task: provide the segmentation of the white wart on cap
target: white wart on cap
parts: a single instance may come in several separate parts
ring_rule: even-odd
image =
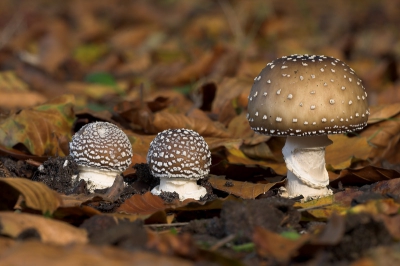
[[[208,175],[211,164],[211,153],[203,137],[193,130],[185,129],[169,129],[159,133],[151,143],[147,157],[147,161],[151,172],[153,176],[160,178],[160,185],[155,187],[152,191],[153,194],[158,195],[163,191],[168,192],[178,192],[181,201],[187,198],[199,199],[206,194],[205,188],[197,185],[196,180],[201,179]]]
[[[366,126],[369,113],[367,98],[367,94],[361,80],[357,76],[352,68],[340,60],[331,57],[311,55],[292,55],[277,59],[267,65],[255,79],[249,96],[248,109],[248,120],[252,129],[258,133],[277,136],[301,136],[343,133],[359,130]]]
[[[79,131],[75,133],[70,144],[70,154],[79,167],[79,177],[85,180],[92,185],[90,190],[107,188],[112,185],[116,176],[126,170],[130,166],[132,155],[132,146],[126,134],[114,124],[106,122],[95,122],[83,126]]]
[[[325,147],[332,143],[325,135],[351,132],[361,129],[367,125],[369,111],[366,92],[361,80],[357,76],[352,68],[340,60],[332,57],[312,55],[295,55],[278,58],[267,65],[255,79],[249,97],[247,118],[252,129],[261,134],[287,137],[286,144],[282,150],[288,170],[288,181],[286,186],[290,198],[302,195],[307,199],[327,195],[333,193],[326,187],[330,181],[325,167]]]

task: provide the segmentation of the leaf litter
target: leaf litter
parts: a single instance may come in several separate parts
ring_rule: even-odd
[[[129,265],[139,263],[167,265],[219,264],[224,265],[374,264],[398,265],[400,176],[399,135],[400,94],[396,92],[399,78],[398,39],[393,26],[400,22],[395,2],[387,0],[377,3],[371,0],[358,7],[343,0],[295,4],[291,1],[223,1],[214,2],[144,1],[79,1],[50,3],[21,1],[16,6],[5,0],[0,11],[3,15],[0,48],[0,197],[0,263],[17,265],[25,263],[63,265]],[[282,158],[283,139],[255,134],[247,124],[247,97],[254,78],[269,60],[293,53],[324,54],[343,59],[359,73],[368,93],[371,109],[367,128],[355,134],[330,136],[335,141],[326,150],[326,165],[334,195],[307,202],[280,197],[280,188],[284,186],[287,169]],[[146,161],[149,144],[158,132],[170,128],[187,128],[197,131],[204,137],[212,152],[211,174],[199,184],[206,188],[208,194],[199,201],[189,199],[181,202],[173,192],[154,196],[149,192],[159,181],[150,174]],[[88,183],[74,179],[78,169],[69,156],[68,144],[73,134],[86,124],[95,121],[106,121],[118,125],[128,136],[134,151],[130,167],[107,189],[88,194]]]

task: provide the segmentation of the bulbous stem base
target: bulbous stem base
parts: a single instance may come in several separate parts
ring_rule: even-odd
[[[162,191],[167,192],[175,192],[179,194],[179,200],[182,201],[189,198],[193,199],[198,200],[202,197],[208,193],[205,188],[201,186],[197,185],[197,181],[195,180],[186,179],[168,178],[160,178],[160,185],[155,187],[150,192],[155,195],[160,195]]]

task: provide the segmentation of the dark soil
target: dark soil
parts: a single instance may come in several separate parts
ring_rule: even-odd
[[[245,245],[252,242],[255,227],[261,227],[279,234],[286,231],[305,232],[319,232],[325,229],[326,223],[301,221],[301,213],[293,207],[295,201],[275,196],[275,193],[268,193],[255,200],[228,201],[223,204],[222,209],[176,213],[176,221],[189,221],[189,224],[181,228],[180,235],[189,234],[199,247],[210,248],[228,239],[217,251],[229,258],[239,259],[247,265],[253,265],[267,263],[274,266],[275,261],[260,257],[253,249],[241,251],[235,251],[230,247]],[[292,265],[347,265],[371,251],[373,247],[393,245],[394,241],[383,223],[370,215],[361,213],[344,215],[344,229],[340,241],[329,245],[301,249],[292,260]],[[0,157],[0,177],[20,176],[41,182],[60,193],[69,194],[87,194],[87,185],[83,180],[75,181],[72,176],[77,174],[77,165],[68,157],[53,157],[38,167],[24,161],[4,157]],[[124,220],[119,220],[110,216],[96,215],[83,221],[80,227],[87,230],[91,244],[98,245],[110,245],[130,250],[146,249],[147,234],[142,221],[131,222]],[[133,195],[146,192],[158,184],[158,180],[152,176],[146,164],[138,164],[134,166],[136,173],[124,179],[128,185],[123,186],[114,202],[104,201],[91,202],[87,204],[105,213],[115,212],[122,203]],[[356,205],[371,200],[386,198],[380,194],[372,193],[364,188],[366,193],[352,200],[352,204]],[[208,193],[200,200],[208,201],[216,198],[221,195],[215,193],[206,178],[197,182],[206,188]],[[35,229],[29,229],[22,232],[16,239],[23,240],[40,238],[40,234]],[[177,193],[163,192],[160,196],[166,202],[171,202],[180,197]],[[233,186],[233,182],[227,181],[225,186]],[[104,189],[101,193],[109,193],[109,189]],[[277,262],[276,265],[285,265]]]

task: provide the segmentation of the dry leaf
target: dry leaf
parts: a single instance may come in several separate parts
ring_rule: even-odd
[[[7,212],[0,212],[0,229],[2,235],[6,235],[13,238],[17,238],[19,234],[28,229],[35,229],[39,233],[41,241],[44,243],[48,243],[58,245],[68,245],[74,243],[79,243],[83,244],[88,242],[87,233],[85,230],[77,228],[66,223],[32,214]]]
[[[9,248],[1,250],[0,259],[3,265],[26,265],[28,261],[30,265],[45,265],[64,266],[75,265],[118,266],[141,265],[168,266],[189,266],[194,264],[179,258],[175,258],[168,256],[141,251],[126,251],[116,248],[107,246],[77,245],[73,245],[66,247],[44,244],[37,241],[25,241],[23,242],[15,242],[11,244],[7,243]],[[0,246],[7,241],[0,237]]]
[[[10,116],[0,124],[0,143],[6,147],[11,148],[20,143],[32,154],[41,156],[46,155],[66,155],[60,144],[60,139],[67,137],[71,135],[70,131],[75,118],[72,108],[73,107],[74,97],[70,95],[64,95],[45,104],[34,108],[23,110]]]
[[[0,178],[0,195],[2,209],[13,210],[14,206],[21,195],[25,204],[28,208],[41,211],[43,214],[46,213],[52,214],[62,203],[62,199],[56,192],[52,190],[44,184],[39,182],[32,181],[24,178]]]
[[[344,169],[350,166],[353,161],[361,159],[361,160],[365,160],[369,158],[369,154],[373,148],[368,143],[367,138],[363,137],[354,137],[350,138],[344,135],[330,135],[329,137],[333,142],[333,144],[326,147],[326,163],[329,169]]]
[[[286,264],[297,252],[300,247],[311,238],[309,234],[302,235],[298,239],[294,240],[289,239],[282,236],[266,229],[260,227],[256,227],[253,236],[253,240],[257,248],[257,253],[261,256],[265,258],[270,258],[277,261],[277,262]]]
[[[248,182],[244,182],[228,180],[219,178],[214,178],[212,175],[208,180],[211,184],[213,188],[226,192],[245,199],[254,199],[259,195],[264,194],[269,190],[276,184],[284,184],[285,181],[278,182],[265,184],[259,183],[256,184]]]

